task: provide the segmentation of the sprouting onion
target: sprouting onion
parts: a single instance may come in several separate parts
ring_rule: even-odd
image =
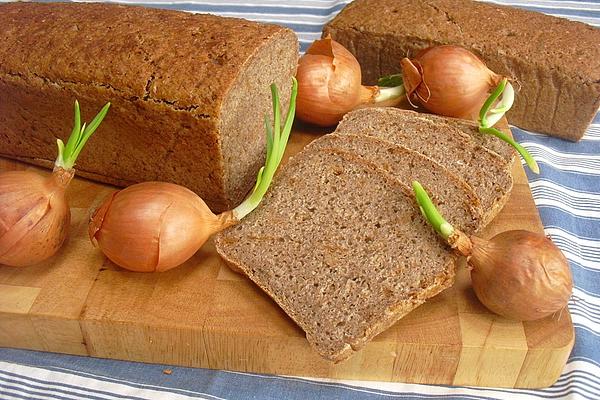
[[[107,103],[88,125],[84,122],[81,126],[80,108],[77,100],[75,101],[74,124],[72,132],[65,146],[61,139],[57,139],[58,155],[55,164],[55,168],[61,168],[65,170],[72,170],[78,157],[86,143],[99,126],[105,117],[111,104]]]
[[[463,47],[452,45],[441,45],[427,48],[419,52],[414,59],[403,58],[401,62],[403,83],[406,87],[407,99],[411,104],[416,101],[429,111],[440,115],[474,120],[478,118],[481,133],[494,135],[514,147],[534,173],[539,173],[539,168],[536,162],[526,149],[509,136],[493,127],[514,104],[514,90],[508,79],[493,72],[474,54]],[[393,80],[396,75],[384,78],[380,85]],[[500,101],[496,103],[502,94]]]
[[[557,312],[566,307],[572,292],[573,282],[567,259],[558,248],[548,237],[525,230],[512,230],[503,232],[488,240],[475,236],[469,236],[454,227],[440,214],[419,182],[414,181],[412,184],[418,205],[426,219],[439,235],[459,254],[467,257],[467,262],[471,270],[472,285],[477,298],[491,311],[508,318],[522,321],[539,319]]]
[[[486,134],[490,134],[495,136],[509,144],[522,156],[528,166],[534,173],[539,174],[539,167],[536,161],[526,149],[511,137],[503,132],[493,127],[504,115],[511,108],[514,101],[514,90],[506,78],[503,78],[495,89],[486,100],[479,113],[479,132]],[[503,96],[496,105],[496,103],[501,95]]]
[[[408,100],[412,105],[415,101],[430,112],[440,115],[457,118],[474,119],[491,91],[495,88],[502,77],[488,68],[483,61],[470,51],[460,46],[452,45],[439,45],[420,50],[413,59],[403,58],[400,63]]]
[[[249,196],[238,206],[231,210],[215,215],[200,197],[183,186],[162,182],[147,182],[136,184],[108,196],[100,207],[94,213],[89,224],[89,235],[92,243],[96,243],[105,255],[116,264],[128,270],[143,272],[166,271],[183,263],[199,250],[211,235],[237,223],[251,212],[260,204],[270,185],[283,156],[292,127],[295,114],[298,83],[294,78],[287,115],[282,128],[281,123],[281,108],[278,91],[274,83],[271,87],[274,120],[272,127],[267,115],[265,118],[266,144],[266,164],[258,170],[256,182]]]
[[[278,91],[275,85],[271,85],[274,121],[272,129],[268,116],[265,115],[264,122],[267,140],[267,150],[265,166],[261,167],[257,175],[256,185],[250,195],[240,205],[233,209],[233,213],[236,220],[240,220],[247,215],[257,207],[264,196],[283,157],[284,153],[291,131],[294,119],[298,80],[294,79],[289,108],[283,128],[281,128],[281,108]]]
[[[75,100],[74,113],[74,127],[65,147],[62,139],[57,139],[58,155],[51,175],[46,177],[31,171],[11,171],[0,174],[0,264],[15,266],[27,266],[39,263],[55,254],[62,245],[67,235],[70,222],[70,211],[65,192],[75,173],[74,167],[77,159],[88,140],[101,123],[108,111],[110,103],[105,105],[88,126],[81,124],[79,103]]]
[[[360,66],[354,55],[339,43],[329,37],[322,39],[316,40],[299,60],[296,76],[299,84],[298,97],[298,117],[306,122],[321,126],[332,126],[339,122],[345,114],[360,106],[369,105],[391,105],[399,102],[404,94],[404,85],[399,85],[392,87],[366,86],[361,85],[362,72]]]

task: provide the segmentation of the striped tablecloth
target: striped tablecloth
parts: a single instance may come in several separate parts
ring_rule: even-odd
[[[537,158],[541,168],[540,176],[528,175],[532,192],[546,231],[569,259],[575,282],[575,289],[569,305],[575,327],[576,337],[575,346],[562,375],[555,385],[545,390],[504,390],[374,382],[315,380],[114,361],[0,348],[0,399],[183,399],[187,398],[218,399],[343,399],[439,398],[450,399],[538,399],[545,398],[600,399],[600,113],[580,143],[572,143],[513,128],[514,136]],[[320,35],[322,26],[350,1],[332,0],[281,1],[277,0],[175,1],[167,2],[151,1],[141,2],[132,0],[124,2],[196,12],[207,12],[281,24],[296,30],[303,50]],[[508,4],[600,26],[600,1],[499,0],[495,3]]]

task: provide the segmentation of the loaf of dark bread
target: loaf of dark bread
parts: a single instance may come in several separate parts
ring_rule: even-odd
[[[295,33],[283,27],[230,18],[129,6],[101,4],[35,3],[0,4],[0,155],[50,167],[56,156],[56,138],[64,138],[71,131],[74,99],[78,99],[82,106],[84,119],[89,121],[105,102],[113,102],[109,114],[80,157],[76,167],[79,175],[121,186],[152,179],[183,184],[198,193],[215,212],[228,209],[240,202],[251,187],[265,155],[264,115],[271,110],[269,85],[274,82],[278,85],[285,106],[297,62],[298,44]]]
[[[302,151],[283,167],[260,206],[240,223],[218,234],[215,241],[217,251],[230,265],[244,273],[278,303],[282,308],[305,332],[309,342],[322,357],[337,362],[347,358],[403,316],[453,283],[455,273],[454,258],[444,243],[426,223],[409,189],[387,172],[347,152],[313,146]]]
[[[434,45],[455,44],[465,47],[481,57],[492,71],[518,80],[520,88],[515,104],[507,116],[510,122],[523,128],[575,141],[580,139],[599,108],[600,102],[600,30],[588,25],[521,9],[466,0],[408,0],[400,2],[395,0],[355,0],[341,11],[324,29],[324,35],[330,35],[353,53],[360,62],[365,82],[372,84],[381,76],[399,72],[401,58],[417,54],[418,50]]]

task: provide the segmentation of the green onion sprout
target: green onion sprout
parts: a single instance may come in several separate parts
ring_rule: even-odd
[[[539,167],[537,163],[530,153],[526,149],[507,134],[495,128],[489,127],[487,128],[481,127],[478,128],[481,133],[494,135],[509,144],[514,147],[516,151],[520,154],[525,161],[528,166],[534,174],[539,174]]]
[[[81,124],[80,108],[77,100],[75,100],[74,109],[74,124],[72,132],[67,142],[66,147],[61,139],[57,139],[58,155],[54,166],[67,170],[72,169],[80,153],[88,140],[99,126],[105,117],[111,104],[110,102],[103,107],[94,118],[88,126],[86,123]]]
[[[511,137],[498,129],[493,127],[504,115],[512,106],[514,102],[514,90],[512,86],[508,81],[507,78],[503,78],[495,89],[486,100],[479,113],[479,131],[484,134],[490,134],[495,136],[512,146],[522,157],[532,172],[539,174],[539,166],[533,157],[523,146],[518,143]],[[501,95],[502,97],[494,108],[492,108]]]
[[[374,102],[377,103],[383,102],[391,100],[395,100],[406,94],[406,91],[403,82],[402,74],[393,74],[382,77],[378,79],[378,92],[374,98]]]
[[[378,79],[378,86],[383,87],[395,87],[403,85],[403,79],[402,74],[393,74],[391,75],[383,76]]]
[[[278,90],[275,84],[271,84],[271,88],[273,107],[273,126],[271,126],[268,116],[265,115],[265,126],[267,147],[267,151],[265,165],[258,171],[256,183],[250,195],[238,206],[233,211],[235,217],[240,220],[252,211],[259,205],[267,191],[271,183],[275,173],[282,159],[291,131],[295,115],[298,84],[296,79],[293,78],[292,88],[288,110],[283,128],[281,126],[281,107]]]
[[[455,231],[454,227],[444,219],[435,206],[426,191],[418,181],[413,181],[412,184],[416,199],[422,213],[431,226],[433,227],[438,234],[447,240]]]
[[[479,113],[479,122],[481,127],[493,127],[511,107],[514,101],[514,91],[507,78],[503,78],[495,89],[485,101]],[[506,92],[510,92],[501,99],[497,107],[493,108],[492,107],[499,97]]]

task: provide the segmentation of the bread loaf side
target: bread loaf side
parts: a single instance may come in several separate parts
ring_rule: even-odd
[[[600,107],[600,29],[581,23],[516,8],[467,0],[408,0],[400,2],[393,0],[355,0],[340,12],[324,29],[324,36],[329,34],[352,52],[360,62],[365,82],[371,84],[381,76],[399,72],[401,59],[415,54],[421,49],[435,45],[450,44],[460,45],[474,52],[495,72],[516,79],[520,88],[513,108],[508,114],[508,121],[523,128],[575,141],[581,138]]]
[[[50,167],[56,156],[56,138],[64,138],[71,131],[74,99],[78,99],[82,106],[82,118],[89,121],[103,104],[109,101],[113,104],[108,115],[81,155],[76,166],[78,174],[115,185],[127,185],[142,181],[159,180],[182,184],[199,194],[214,211],[222,211],[239,203],[253,184],[257,171],[264,161],[265,145],[263,118],[271,109],[269,85],[274,81],[278,86],[285,106],[297,62],[298,44],[295,33],[280,26],[261,24],[245,20],[113,4],[13,3],[0,6],[0,155]]]

